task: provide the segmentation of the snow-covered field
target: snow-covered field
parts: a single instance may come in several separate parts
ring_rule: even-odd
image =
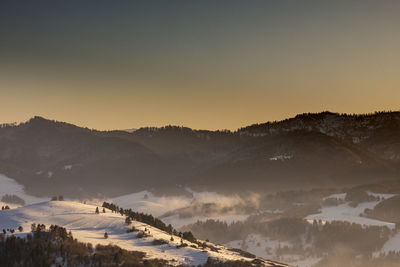
[[[307,216],[305,219],[312,223],[313,220],[320,220],[323,222],[342,221],[346,221],[363,225],[368,226],[386,226],[393,230],[396,224],[368,218],[360,216],[366,208],[372,209],[381,201],[374,201],[372,202],[365,202],[361,203],[356,207],[352,207],[347,203],[341,204],[337,206],[332,206],[322,207],[320,213]],[[390,197],[395,196],[390,194],[379,194],[382,199],[386,199]]]
[[[32,223],[39,223],[48,226],[54,224],[65,227],[68,230],[72,231],[73,236],[82,242],[88,242],[94,245],[99,244],[106,245],[110,243],[121,247],[128,250],[145,251],[148,258],[160,258],[165,259],[173,263],[196,265],[205,263],[208,257],[213,257],[225,260],[253,260],[241,256],[237,253],[228,250],[224,247],[215,245],[221,250],[219,252],[215,252],[208,249],[188,247],[177,249],[176,246],[180,244],[180,238],[174,235],[174,241],[170,241],[170,235],[156,228],[140,222],[133,221],[132,224],[136,229],[143,231],[147,228],[151,236],[144,238],[137,238],[137,232],[126,233],[126,229],[131,228],[125,225],[125,217],[106,209],[106,213],[95,214],[96,206],[84,204],[76,202],[62,201],[47,201],[9,210],[0,211],[0,229],[17,229],[20,225],[24,229],[22,233],[17,233],[17,235],[24,235],[30,231],[30,227]],[[168,244],[162,245],[152,245],[153,239],[162,239],[168,241]],[[103,238],[106,231],[108,234],[108,239]],[[184,241],[190,245],[196,245],[186,241]]]
[[[2,198],[1,197],[7,194],[12,195],[16,195],[23,199],[27,205],[28,204],[40,202],[41,202],[49,199],[47,198],[40,198],[29,195],[25,192],[24,187],[24,186],[16,182],[15,180],[8,177],[2,174],[0,174],[0,199]]]
[[[324,197],[323,200],[330,199],[345,200],[347,194],[345,193],[336,193],[338,194],[333,194],[327,197]]]

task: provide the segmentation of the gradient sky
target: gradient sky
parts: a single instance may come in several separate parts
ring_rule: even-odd
[[[328,110],[337,112],[364,113],[379,110],[400,110],[400,1],[299,1],[232,1],[92,1],[54,1],[0,1],[0,122],[20,122],[36,115],[98,129],[120,129],[172,124],[207,129],[233,129],[254,123],[283,119],[299,113]]]

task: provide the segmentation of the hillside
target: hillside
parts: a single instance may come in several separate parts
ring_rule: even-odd
[[[180,237],[171,235],[150,225],[140,222],[134,220],[130,226],[125,225],[125,217],[117,213],[112,213],[110,209],[106,209],[104,214],[101,208],[99,214],[95,214],[96,206],[74,202],[62,201],[52,201],[48,202],[43,202],[9,210],[0,211],[0,229],[16,229],[15,235],[25,237],[31,230],[31,224],[45,224],[46,226],[55,225],[61,226],[72,232],[73,236],[81,242],[104,245],[113,244],[130,251],[138,251],[146,253],[146,258],[153,259],[163,259],[174,265],[184,264],[193,265],[204,264],[209,257],[223,261],[230,260],[240,260],[250,262],[254,262],[255,258],[251,258],[242,256],[238,252],[232,251],[223,246],[207,243],[207,247],[201,247],[194,243],[184,240],[187,245],[179,248],[181,241]],[[261,259],[258,259],[259,266],[287,266],[278,263]],[[133,227],[138,231],[130,232],[126,231]],[[103,238],[106,231],[108,234],[108,239]],[[17,231],[20,226],[24,227],[21,232]],[[139,237],[140,233],[144,234],[144,237]],[[6,235],[12,235],[8,231]]]
[[[372,114],[356,114],[352,115],[327,112],[320,113],[310,113],[297,115],[296,117],[277,122],[270,122],[253,125],[239,129],[238,132],[243,135],[258,136],[278,135],[287,132],[291,132],[300,130],[304,131],[321,133],[325,135],[337,138],[346,142],[356,144],[384,158],[396,161],[400,161],[400,112],[380,112]]]
[[[98,131],[37,117],[19,125],[1,125],[0,130],[0,172],[12,177],[25,186],[30,193],[39,196],[45,196],[48,191],[73,197],[99,196],[104,195],[111,197],[149,189],[164,194],[179,194],[184,191],[180,188],[187,187],[199,190],[215,190],[223,192],[270,191],[327,186],[350,186],[399,178],[400,150],[400,112],[379,113],[368,115],[344,115],[325,112],[316,114],[304,114],[279,122],[271,122],[245,127],[235,132],[219,131],[193,130],[189,128],[172,126],[157,128],[152,127],[142,128],[130,133],[125,131]]]

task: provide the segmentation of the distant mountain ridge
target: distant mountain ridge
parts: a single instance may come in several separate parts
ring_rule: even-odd
[[[299,115],[291,119],[248,126],[234,132],[224,131],[193,130],[187,127],[169,126],[157,128],[153,127],[141,128],[131,133],[124,131],[99,131],[37,117],[18,125],[1,125],[0,130],[0,173],[4,173],[26,186],[27,190],[34,194],[41,195],[51,192],[74,196],[89,195],[98,196],[106,192],[113,196],[149,189],[164,192],[177,192],[183,187],[232,192],[281,190],[299,188],[354,185],[390,179],[399,179],[400,155],[400,112],[383,112],[365,115],[350,115],[327,112]]]
[[[396,160],[400,160],[400,112],[378,112],[371,114],[356,114],[352,115],[326,112],[320,113],[310,113],[297,115],[296,117],[277,122],[269,122],[261,124],[257,124],[242,128],[237,131],[241,134],[256,136],[274,135],[286,132],[291,132],[297,130],[301,130],[319,132],[349,142],[363,146],[385,158]]]

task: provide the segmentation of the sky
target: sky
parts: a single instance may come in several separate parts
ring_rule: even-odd
[[[305,112],[330,111],[344,113],[366,113],[384,110],[400,110],[400,1],[381,0],[377,1],[300,1],[273,0],[254,1],[166,1],[112,1],[108,0],[86,1],[0,1],[0,123],[19,122],[27,120],[35,115],[97,129],[124,129],[148,126],[182,125],[198,129],[234,129],[251,124],[283,119]]]

